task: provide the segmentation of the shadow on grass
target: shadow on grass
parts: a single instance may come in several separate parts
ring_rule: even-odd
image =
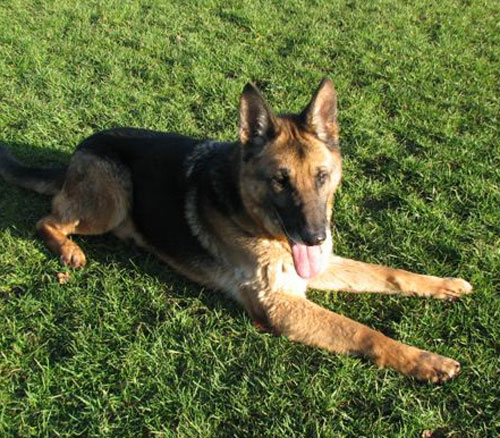
[[[237,304],[219,292],[209,292],[200,294],[202,287],[177,274],[169,267],[150,254],[128,242],[121,241],[110,233],[97,236],[77,236],[77,240],[89,260],[94,260],[105,266],[111,262],[116,263],[126,269],[137,269],[143,273],[159,279],[166,286],[175,285],[174,291],[167,292],[174,298],[198,298],[209,307],[223,307],[233,317],[240,317],[244,312]],[[41,195],[34,192],[10,185],[0,178],[0,230],[8,229],[16,239],[31,241],[38,238],[35,229],[35,223],[42,217],[50,212],[50,197]],[[7,147],[14,156],[24,163],[32,166],[49,167],[69,163],[71,154],[44,147],[21,143],[0,141],[0,145]],[[47,248],[47,257],[54,257]]]

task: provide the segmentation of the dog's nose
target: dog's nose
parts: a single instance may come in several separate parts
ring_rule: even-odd
[[[313,235],[312,240],[313,245],[319,245],[325,241],[326,239],[326,234],[323,232]]]
[[[309,232],[304,234],[303,239],[305,244],[310,246],[314,246],[322,244],[326,239],[326,232],[322,230],[323,231],[313,232]]]

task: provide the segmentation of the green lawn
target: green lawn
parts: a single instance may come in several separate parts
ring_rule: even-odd
[[[460,276],[474,283],[476,293],[454,303],[399,297],[312,292],[311,299],[411,344],[459,359],[464,370],[456,380],[441,386],[419,383],[356,358],[329,354],[257,332],[248,317],[232,302],[186,281],[148,255],[109,236],[76,239],[86,252],[90,263],[80,271],[65,270],[36,237],[33,224],[49,210],[49,199],[0,183],[0,437],[420,437],[430,429],[435,437],[495,437],[500,431],[500,101],[500,8],[497,0],[387,1],[328,0],[260,1],[133,1],[1,0],[0,5],[0,140],[26,162],[44,164],[65,162],[76,144],[94,131],[122,124],[224,139],[236,139],[238,96],[247,80],[256,81],[277,111],[300,110],[325,74],[333,79],[338,89],[345,179],[335,202],[335,251],[341,255],[442,276]],[[71,272],[68,284],[58,285],[57,273]]]

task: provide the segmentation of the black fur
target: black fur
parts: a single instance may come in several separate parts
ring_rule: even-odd
[[[0,145],[0,175],[8,182],[25,188],[30,189],[42,194],[53,195],[59,191],[65,179],[66,167],[48,168],[33,168],[20,163],[4,146]]]
[[[130,170],[133,187],[133,199],[132,214],[135,225],[148,243],[165,254],[190,260],[210,257],[194,235],[186,220],[185,209],[185,201],[189,189],[195,187],[201,199],[208,199],[213,206],[225,214],[230,214],[239,210],[241,205],[234,166],[231,166],[231,158],[237,151],[236,144],[209,142],[175,134],[128,128],[117,128],[95,134],[82,142],[78,150],[92,153],[101,157],[118,161]],[[189,163],[188,159],[201,143],[203,158]],[[193,165],[193,170],[188,174],[188,165]]]

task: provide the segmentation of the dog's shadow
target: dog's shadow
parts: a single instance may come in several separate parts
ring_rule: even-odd
[[[210,291],[201,294],[203,287],[190,281],[174,272],[172,269],[152,255],[128,242],[121,241],[110,233],[97,236],[81,236],[75,237],[89,260],[98,262],[102,266],[113,264],[127,270],[137,270],[141,273],[155,278],[165,285],[165,291],[174,299],[187,299],[196,298],[201,300],[202,304],[210,308],[221,308],[232,317],[239,318],[244,315],[244,310],[223,294]],[[50,197],[41,195],[31,191],[10,185],[0,177],[0,231],[8,229],[10,234],[14,238],[32,242],[38,239],[35,229],[35,225],[38,220],[50,212]],[[67,164],[72,154],[45,147],[31,145],[26,143],[8,142],[0,140],[0,145],[5,147],[20,161],[25,164],[38,167],[49,167]],[[48,249],[44,249],[47,258],[55,257]]]

